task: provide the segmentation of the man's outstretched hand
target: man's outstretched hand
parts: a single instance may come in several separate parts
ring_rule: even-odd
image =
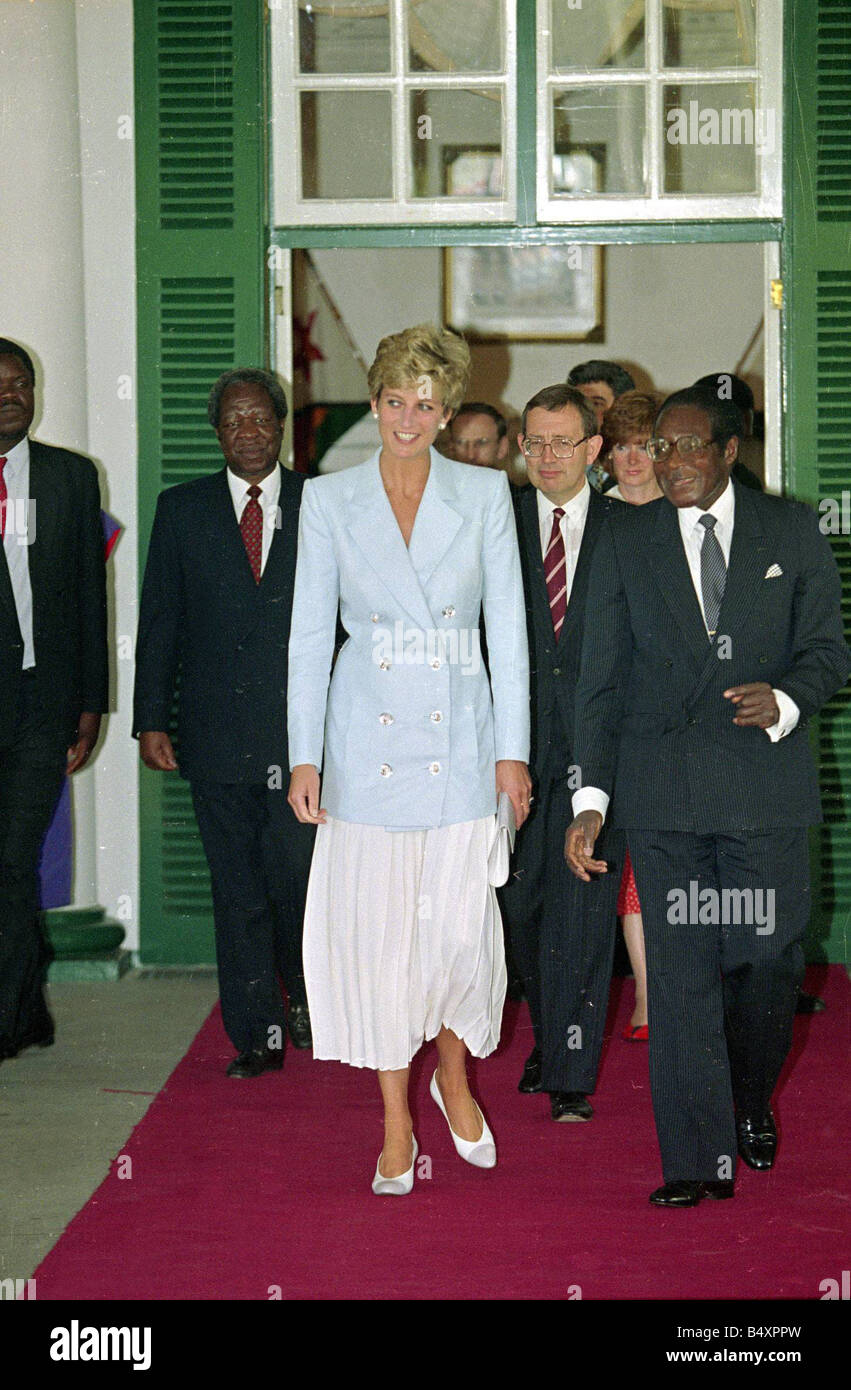
[[[583,881],[591,881],[591,874],[606,873],[608,865],[604,861],[592,859],[594,845],[602,827],[603,819],[599,812],[588,810],[577,815],[566,831],[564,852],[567,863],[572,872]]]

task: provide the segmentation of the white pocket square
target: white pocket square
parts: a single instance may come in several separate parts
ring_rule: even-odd
[[[778,564],[774,563],[768,569],[764,577],[766,579],[781,577],[783,573],[782,569]]]

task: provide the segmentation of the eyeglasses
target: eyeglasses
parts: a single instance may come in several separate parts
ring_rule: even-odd
[[[523,440],[522,450],[525,456],[531,458],[541,458],[548,443],[555,458],[567,460],[571,459],[580,444],[587,441],[591,436],[585,436],[575,442],[567,438],[560,437],[547,441],[535,437]]]
[[[649,439],[645,446],[646,452],[653,462],[661,462],[668,458],[675,447],[681,459],[687,459],[704,450],[714,443],[714,439],[704,440],[694,435],[683,435],[673,441],[660,437]]]

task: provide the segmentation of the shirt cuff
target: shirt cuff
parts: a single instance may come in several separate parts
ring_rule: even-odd
[[[577,816],[583,812],[590,810],[599,812],[604,820],[607,812],[610,800],[609,796],[601,790],[594,787],[582,787],[573,794],[572,801],[573,815]]]
[[[784,691],[773,688],[773,693],[780,712],[780,717],[777,723],[765,730],[772,742],[777,742],[795,729],[800,718],[800,710],[796,703]]]

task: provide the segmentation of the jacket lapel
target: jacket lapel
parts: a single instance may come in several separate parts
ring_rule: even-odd
[[[665,602],[681,630],[698,668],[702,670],[710,654],[714,657],[714,648],[709,641],[688,564],[680,530],[677,509],[664,498],[659,501],[653,537],[648,550],[648,561]]]
[[[35,533],[28,554],[29,572],[33,603],[33,619],[35,628],[39,606],[49,601],[48,592],[51,581],[50,558],[54,553],[54,540],[57,523],[58,500],[50,462],[45,458],[38,441],[30,441],[29,456],[29,493],[34,510]]]
[[[385,490],[380,472],[378,450],[365,470],[365,475],[356,499],[352,504],[352,516],[346,528],[369,566],[419,626],[427,630],[433,626],[431,614],[414,564],[412,551],[406,546]],[[432,451],[431,469],[412,533],[411,546],[417,539],[417,551],[430,573],[438,562],[425,551],[428,542],[440,549],[438,559],[446,552],[446,539],[439,529],[439,521],[443,517],[449,527],[454,525],[453,536],[461,524],[461,518],[441,501],[432,506],[427,494],[437,488],[434,464],[437,455]],[[417,535],[424,506],[427,514],[421,540]]]
[[[545,639],[554,640],[551,615],[547,593],[540,536],[537,496],[537,489],[529,483],[523,490],[519,502],[521,542],[528,579],[528,594],[533,620],[539,632]]]
[[[767,566],[768,540],[759,513],[759,493],[752,498],[748,490],[733,483],[735,500],[733,531],[726,582],[718,620],[718,638],[732,637],[744,622],[760,590]],[[700,692],[716,668],[718,658],[717,645],[711,644],[695,695]]]
[[[582,618],[584,612],[592,555],[596,538],[606,513],[608,505],[600,494],[591,487],[587,513],[575,570],[568,595],[568,603],[564,621],[558,639],[559,646],[568,639],[571,631]]]

